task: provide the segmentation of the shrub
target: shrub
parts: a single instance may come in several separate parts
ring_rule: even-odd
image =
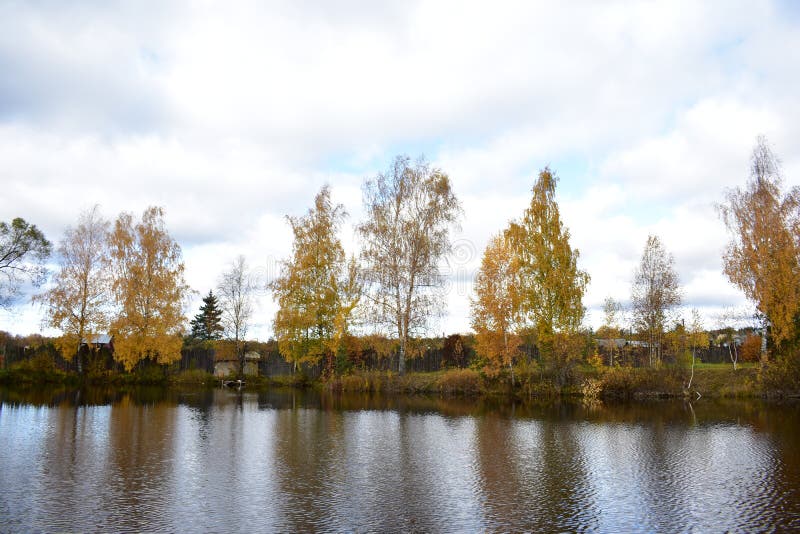
[[[149,384],[156,385],[165,383],[167,380],[166,371],[164,366],[148,362],[136,369],[132,375],[133,382],[140,384]]]
[[[201,369],[192,369],[183,371],[173,377],[173,382],[180,384],[211,384],[215,383],[215,379],[213,375]]]
[[[800,355],[795,354],[784,357],[772,362],[763,369],[760,376],[761,380],[761,384],[767,394],[780,396],[793,395],[797,394],[800,389]]]
[[[599,353],[595,351],[592,355],[587,358],[587,363],[596,369],[601,369],[604,365],[603,358]]]
[[[556,397],[560,394],[560,390],[550,376],[546,374],[537,361],[533,360],[529,362],[521,361],[515,368],[515,373],[518,381],[520,393],[525,396],[532,397]]]
[[[44,353],[39,353],[28,360],[24,360],[10,366],[8,374],[5,379],[10,382],[37,383],[57,383],[63,381],[65,374],[56,367],[51,355]]]
[[[392,381],[392,377],[390,373],[383,373],[379,371],[359,371],[339,376],[327,380],[326,385],[327,389],[332,391],[349,392],[380,392],[388,389]]]
[[[683,375],[685,371],[676,366],[658,369],[650,369],[642,368],[636,369],[629,367],[617,367],[606,370],[601,377],[601,383],[602,397],[625,398],[670,395],[680,394],[683,390]]]
[[[573,370],[583,357],[583,351],[585,348],[585,339],[580,335],[561,333],[557,333],[553,337],[550,347],[550,350],[543,353],[544,366],[548,376],[559,388],[570,384],[574,377]]]
[[[637,381],[634,369],[630,367],[614,367],[605,371],[602,376],[602,395],[607,397],[630,398],[635,390]]]
[[[359,392],[370,391],[370,381],[360,374],[350,374],[340,377],[336,382],[339,390],[349,392]]]
[[[479,373],[472,369],[452,369],[443,373],[439,378],[437,384],[440,392],[446,394],[478,394],[481,390],[481,378]]]
[[[750,334],[745,339],[740,349],[740,356],[742,361],[747,362],[754,362],[759,361],[761,352],[761,336]]]
[[[602,391],[602,382],[598,379],[588,378],[583,381],[581,385],[581,393],[583,397],[591,399],[595,399],[599,397]]]

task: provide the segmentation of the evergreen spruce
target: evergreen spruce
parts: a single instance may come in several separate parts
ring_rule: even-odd
[[[200,308],[200,312],[191,322],[191,337],[200,340],[213,340],[220,339],[222,334],[223,328],[221,324],[222,311],[218,305],[218,301],[211,290],[207,296],[203,298],[203,304]]]

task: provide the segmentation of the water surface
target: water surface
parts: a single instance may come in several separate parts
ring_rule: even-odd
[[[138,390],[124,393],[98,390],[22,392],[0,388],[0,531],[452,531],[747,531],[800,529],[800,410],[798,405],[751,402],[658,402],[650,404],[540,404],[413,397],[333,396],[278,390],[263,392]]]

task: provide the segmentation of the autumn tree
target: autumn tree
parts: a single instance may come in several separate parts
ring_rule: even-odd
[[[494,375],[502,368],[508,368],[514,385],[513,363],[522,341],[517,332],[522,316],[521,309],[522,297],[519,274],[519,263],[509,240],[502,234],[491,239],[484,252],[480,268],[476,276],[474,288],[475,295],[471,300],[471,323],[476,335],[476,353],[487,359],[489,363],[485,370],[487,374]]]
[[[674,311],[681,301],[678,275],[675,270],[673,256],[668,254],[657,236],[649,235],[639,266],[634,273],[631,299],[634,325],[646,336],[649,349],[649,362],[651,366],[661,361],[664,330]]]
[[[764,137],[759,137],[751,157],[750,176],[744,188],[735,188],[727,191],[725,202],[718,209],[731,237],[724,256],[724,272],[732,283],[742,290],[747,298],[752,301],[764,319],[762,337],[762,364],[767,361],[767,334],[771,335],[776,348],[785,342],[794,342],[797,334],[795,324],[800,308],[800,266],[798,262],[798,239],[800,235],[800,188],[794,187],[784,194],[781,189],[780,163]]]
[[[357,311],[363,295],[363,284],[361,278],[361,273],[356,256],[351,256],[346,265],[337,285],[338,303],[337,312],[334,322],[334,334],[329,344],[331,351],[339,357],[346,355],[348,351],[348,347],[354,344],[351,328],[358,318]]]
[[[691,374],[685,389],[690,390],[693,379],[697,350],[703,347],[708,347],[708,336],[703,325],[702,319],[699,312],[696,308],[692,308],[691,313],[691,318],[689,327],[687,331],[687,340],[691,353]]]
[[[239,255],[220,277],[217,288],[220,296],[221,322],[224,334],[233,344],[239,365],[238,375],[241,379],[244,375],[245,355],[245,341],[253,311],[253,295],[255,286],[244,256]]]
[[[747,323],[751,315],[746,312],[727,307],[717,316],[717,327],[718,333],[716,341],[719,346],[727,348],[729,354],[729,358],[733,366],[733,370],[737,370],[738,363],[740,354],[739,353],[740,339],[738,335],[739,328],[743,323]]]
[[[604,322],[597,332],[597,336],[602,339],[607,339],[609,342],[609,365],[613,366],[616,346],[616,341],[621,335],[618,321],[622,308],[621,304],[613,298],[609,296],[604,300],[603,307]]]
[[[19,295],[22,284],[27,281],[35,287],[39,287],[46,279],[47,273],[45,262],[51,252],[51,244],[37,227],[21,218],[15,218],[9,224],[0,220],[0,307],[9,307]]]
[[[210,290],[207,296],[202,299],[203,303],[200,308],[200,313],[195,316],[190,323],[191,329],[190,338],[207,341],[220,339],[223,331],[223,327],[221,322],[222,316],[222,311],[219,307],[219,303],[217,297],[213,294],[213,290]]]
[[[338,232],[346,214],[342,205],[332,203],[330,196],[330,189],[326,184],[315,198],[314,206],[303,217],[287,217],[293,233],[292,257],[283,263],[280,276],[269,285],[276,295],[279,307],[274,320],[274,329],[278,342],[279,350],[286,360],[293,363],[296,369],[301,363],[318,363],[324,356],[331,357],[347,331],[350,317],[360,297],[360,285],[357,266],[354,260],[347,262]]]
[[[755,362],[759,360],[761,347],[761,336],[754,334],[748,334],[742,344],[740,352],[742,361],[749,362]]]
[[[444,339],[441,351],[442,357],[442,365],[447,366],[452,365],[456,367],[465,367],[467,356],[467,349],[464,338],[459,334],[452,334]]]
[[[512,223],[506,233],[506,237],[512,244],[519,266],[520,293],[521,310],[527,322],[536,329],[542,359],[551,366],[562,383],[566,381],[573,365],[581,355],[573,350],[580,344],[572,339],[578,332],[585,313],[582,301],[590,276],[578,268],[579,251],[570,246],[570,231],[563,225],[555,195],[558,178],[549,168],[544,168],[540,173],[532,189],[532,200],[521,221]]]
[[[421,159],[413,164],[407,156],[397,156],[388,171],[366,181],[363,187],[363,197],[366,219],[357,227],[363,243],[362,256],[367,301],[375,323],[388,327],[396,334],[399,343],[398,372],[404,374],[409,340],[413,334],[424,332],[430,318],[440,307],[443,301],[443,281],[440,276],[439,263],[451,251],[450,230],[457,222],[461,212],[460,205],[452,190],[448,175]]]
[[[65,359],[77,358],[78,373],[84,372],[79,349],[84,342],[91,346],[90,338],[96,334],[107,332],[112,301],[108,244],[109,222],[101,217],[98,206],[94,207],[80,215],[77,226],[68,228],[58,247],[59,268],[53,279],[53,287],[35,298],[46,307],[46,325],[60,330],[62,334],[55,344]]]
[[[165,226],[163,208],[151,207],[144,211],[141,221],[135,221],[130,213],[122,213],[115,222],[109,242],[112,265],[113,289],[118,313],[111,322],[111,329],[115,342],[115,358],[129,370],[145,358],[164,365],[179,360],[182,343],[181,335],[184,323],[183,306],[191,291],[184,281],[184,268],[180,246],[170,236]]]

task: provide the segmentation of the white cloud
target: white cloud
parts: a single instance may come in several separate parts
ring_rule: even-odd
[[[108,216],[157,204],[165,206],[169,228],[184,248],[189,282],[204,294],[228,260],[243,252],[254,267],[288,255],[291,237],[283,215],[302,215],[323,183],[332,183],[334,200],[343,203],[351,216],[342,234],[348,252],[358,248],[353,225],[361,218],[360,180],[385,168],[395,153],[424,154],[449,173],[466,210],[459,241],[472,244],[475,253],[459,269],[474,273],[487,240],[523,211],[537,170],[550,163],[559,174],[562,214],[592,280],[585,303],[595,314],[605,295],[627,300],[631,274],[648,233],[658,233],[675,256],[690,306],[742,302],[719,272],[719,254],[726,235],[712,208],[723,189],[744,182],[750,148],[757,133],[766,133],[783,159],[787,185],[800,184],[800,106],[794,92],[800,81],[798,17],[786,15],[784,4],[733,2],[622,2],[551,5],[534,2],[426,2],[380,3],[355,1],[336,4],[294,2],[218,4],[0,4],[0,186],[0,220],[23,215],[56,240],[82,209],[98,201]],[[448,312],[439,325],[447,331],[466,331],[469,283],[448,295]],[[258,312],[258,336],[267,336],[274,303],[264,294]],[[29,312],[24,319],[0,318],[0,328],[23,332],[39,328]]]

